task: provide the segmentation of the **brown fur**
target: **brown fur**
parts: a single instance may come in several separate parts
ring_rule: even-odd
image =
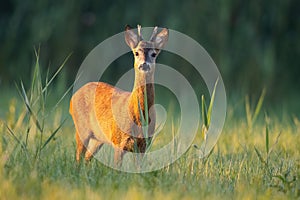
[[[115,154],[114,159],[116,164],[120,164],[123,156],[126,151],[134,151],[135,141],[140,152],[144,153],[146,149],[146,140],[143,135],[142,130],[141,118],[138,103],[139,102],[143,114],[145,117],[145,98],[144,94],[146,85],[149,119],[148,134],[150,138],[153,136],[155,125],[155,112],[153,107],[154,103],[154,80],[155,58],[149,65],[150,72],[144,72],[138,68],[149,59],[149,44],[153,47],[151,51],[159,53],[155,47],[161,44],[161,40],[165,43],[168,35],[164,38],[159,38],[160,44],[155,41],[156,37],[162,37],[155,33],[153,41],[144,42],[141,37],[136,37],[135,33],[129,29],[126,29],[125,38],[128,45],[132,48],[133,52],[139,51],[140,55],[136,56],[134,65],[135,73],[135,80],[134,87],[132,92],[127,92],[102,82],[94,82],[88,83],[78,90],[73,96],[70,103],[70,110],[76,129],[76,140],[77,146],[76,155],[76,159],[79,163],[82,154],[85,154],[85,160],[90,160],[93,155],[101,148],[104,143],[112,145],[115,150]],[[147,50],[145,48],[145,43],[149,43]],[[166,30],[164,29],[161,33]],[[158,46],[160,48],[163,46]]]

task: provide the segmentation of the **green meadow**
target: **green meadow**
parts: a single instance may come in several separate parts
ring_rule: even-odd
[[[75,161],[75,148],[74,127],[68,111],[68,105],[71,94],[71,88],[58,87],[59,81],[54,84],[55,80],[59,79],[63,65],[52,75],[42,75],[37,58],[32,77],[31,83],[26,86],[21,82],[16,82],[16,86],[9,89],[2,89],[0,137],[0,199],[163,199],[297,199],[300,195],[300,173],[299,169],[300,161],[300,119],[293,114],[285,112],[278,114],[276,110],[269,110],[264,107],[264,91],[252,101],[247,95],[228,102],[226,121],[220,138],[210,154],[203,158],[196,146],[203,142],[203,134],[200,128],[192,146],[175,162],[159,170],[146,173],[134,174],[113,170],[95,159],[88,163],[82,162],[79,166]],[[153,144],[154,148],[173,138],[174,132],[178,127],[179,116],[171,113],[175,111],[171,107],[168,111],[172,120],[167,121],[162,131]],[[201,121],[198,127],[202,127],[206,123]]]
[[[73,200],[98,199],[126,199],[130,200],[149,199],[252,199],[300,199],[300,61],[300,22],[300,0],[249,1],[225,0],[189,0],[181,1],[177,0],[127,1],[122,0],[106,1],[87,0],[65,1],[58,0],[34,1],[7,0],[2,2],[0,8],[0,200],[23,199],[69,199]],[[141,24],[144,40],[149,39],[144,28],[157,26],[184,34],[202,46],[217,66],[226,89],[227,106],[225,123],[220,136],[214,148],[204,158],[199,148],[207,138],[206,131],[210,125],[211,110],[214,109],[214,98],[210,96],[206,85],[202,76],[186,58],[168,51],[162,51],[156,62],[170,67],[187,80],[195,91],[199,105],[198,130],[191,146],[174,162],[158,170],[145,173],[127,173],[112,169],[93,158],[90,163],[77,164],[75,160],[76,145],[74,124],[69,113],[69,104],[76,75],[81,65],[89,53],[99,44],[114,35],[123,32],[126,24],[136,27]],[[155,102],[166,110],[166,122],[152,144],[150,151],[156,150],[171,142],[173,149],[179,147],[180,143],[174,139],[181,124],[180,102],[169,88],[156,84],[155,89]],[[115,59],[109,66],[100,66],[106,68],[100,80],[113,85],[126,73],[132,69],[134,58],[131,51]],[[119,52],[118,43],[105,51],[108,53]],[[170,46],[191,47],[188,45],[177,45],[173,34]],[[195,55],[186,48],[187,57]],[[194,115],[185,120],[191,121],[196,120]],[[133,78],[128,81],[128,85],[133,84]],[[207,65],[202,59],[198,62]],[[103,55],[96,57],[102,59]]]

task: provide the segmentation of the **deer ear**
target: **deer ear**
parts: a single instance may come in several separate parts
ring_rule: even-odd
[[[154,39],[155,48],[160,49],[162,49],[165,45],[168,40],[169,33],[168,29],[164,28],[163,27],[162,31],[155,36]]]
[[[125,30],[125,40],[128,46],[132,49],[136,47],[139,41],[138,36],[139,35],[135,34],[133,30],[130,29],[132,28],[128,25],[126,25]]]

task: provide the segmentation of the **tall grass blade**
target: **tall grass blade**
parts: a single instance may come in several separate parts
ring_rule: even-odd
[[[27,149],[23,142],[20,140],[18,138],[6,123],[4,123],[8,131],[13,137],[22,148],[23,149],[27,151]]]
[[[38,121],[36,116],[32,110],[26,94],[26,92],[24,88],[23,82],[21,80],[21,85],[22,93],[18,87],[17,88],[17,89],[22,98],[24,102],[28,112],[29,112],[30,116],[33,120],[36,126],[39,130],[41,132],[43,132],[42,126],[40,125],[39,121]]]
[[[62,126],[65,122],[67,118],[65,118],[62,123],[58,126],[48,138],[41,147],[40,150],[44,149],[47,145],[54,137],[61,128]]]
[[[210,151],[206,157],[206,159],[210,159],[209,158],[212,154],[215,148],[215,145]]]
[[[136,137],[132,138],[134,139],[134,151],[133,149],[134,153],[138,153],[137,139]],[[134,137],[135,133],[133,129],[132,127],[131,134],[132,135],[133,135]]]
[[[205,104],[205,99],[204,95],[202,95],[201,100],[202,100],[201,103],[202,112],[200,113],[202,113],[202,117],[203,123],[205,127],[208,127],[207,111],[206,102]]]
[[[265,87],[264,89],[263,89],[257,104],[255,109],[254,114],[252,118],[252,119],[253,124],[256,120],[261,110],[263,102],[265,97],[266,91]]]
[[[148,107],[147,90],[147,85],[145,85],[144,90],[144,104],[145,120],[145,129],[144,127],[145,131],[146,144],[146,148],[148,148],[150,140],[148,133],[149,119]]]
[[[267,125],[266,124],[265,132],[265,136],[266,148],[266,152],[268,156],[269,153],[269,130]]]
[[[20,85],[21,83],[21,90],[23,91],[19,92],[19,93],[24,101],[25,105],[30,105],[30,103],[27,95],[25,90],[23,82],[21,81]],[[17,89],[19,89],[18,86]]]
[[[210,103],[207,111],[207,120],[208,128],[210,124],[212,111],[214,103],[215,97],[216,88],[219,80],[219,77],[218,77],[215,83],[211,97]]]
[[[66,91],[57,102],[53,107],[54,108],[52,108],[50,113],[52,113],[54,110],[55,112],[55,110],[59,105],[65,97],[72,89],[74,85],[74,82]]]
[[[145,120],[142,109],[140,103],[139,98],[138,101],[138,106],[140,117],[141,122],[142,120],[142,126],[144,126]]]
[[[37,97],[32,105],[35,105],[41,97],[41,96],[44,97],[45,100],[48,93],[48,88],[56,77],[58,75],[65,65],[65,64],[69,58],[72,54],[69,54],[61,65],[58,69],[50,79],[49,81],[49,67],[48,69],[46,77],[45,85],[43,88],[42,83],[41,79],[40,81],[40,90]],[[39,68],[38,54],[36,54],[37,58],[36,64],[36,68]],[[32,82],[32,86],[36,84],[33,84]],[[74,81],[73,85],[75,83]],[[40,72],[39,75],[40,77]],[[36,81],[31,81],[34,82]],[[33,91],[33,88],[32,89]]]
[[[42,91],[43,94],[47,89],[48,87],[53,81],[63,68],[65,65],[65,64],[72,54],[71,52],[65,59],[61,65],[51,78],[47,83],[46,81],[46,84]]]
[[[144,103],[145,117],[146,125],[148,125],[148,119],[149,121],[148,114],[148,110],[147,95],[147,89],[145,84],[144,91]]]
[[[48,67],[46,75],[45,84],[46,86],[48,84],[50,71],[50,67]],[[44,92],[44,96],[47,97],[48,93],[48,89],[46,88]]]
[[[173,148],[173,155],[174,153],[177,157],[177,148],[179,147],[176,139],[175,128],[174,121],[172,118],[171,130],[172,134]]]
[[[261,154],[259,150],[254,146],[255,151],[260,161],[264,164],[266,164],[266,163]]]
[[[26,131],[25,144],[26,147],[28,144],[29,135],[30,131],[30,127],[28,127]]]
[[[37,51],[35,48],[35,53],[36,59],[33,75],[31,83],[31,88],[30,92],[31,92],[30,98],[30,102],[32,102],[34,94],[34,90],[37,83],[36,82],[38,78],[39,72],[39,58],[40,46]]]
[[[155,130],[151,140],[149,142],[149,146],[147,148],[146,152],[148,152],[151,148],[157,136],[162,129],[162,128],[164,124],[165,123],[160,123]]]
[[[249,97],[250,96],[246,95],[245,100],[245,104],[246,116],[248,128],[251,129],[252,127],[252,115],[250,107]]]

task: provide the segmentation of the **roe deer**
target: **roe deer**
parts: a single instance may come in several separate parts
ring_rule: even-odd
[[[144,153],[146,149],[146,139],[151,139],[154,133],[155,125],[154,96],[154,80],[155,62],[157,56],[168,40],[168,29],[164,28],[159,32],[157,27],[154,28],[152,35],[149,41],[143,40],[141,33],[141,26],[138,25],[138,31],[137,35],[128,24],[125,29],[125,40],[127,44],[131,49],[134,55],[134,67],[135,75],[134,86],[132,92],[127,92],[105,83],[101,82],[92,82],[88,83],[79,89],[73,96],[70,103],[70,110],[76,129],[76,141],[77,145],[76,154],[76,161],[80,162],[81,155],[85,154],[85,160],[89,161],[94,154],[101,148],[104,143],[112,145],[114,149],[114,161],[116,166],[121,165],[123,156],[126,151],[133,152],[137,148],[139,152]],[[147,116],[146,112],[148,112],[148,138],[143,135],[141,117]]]

